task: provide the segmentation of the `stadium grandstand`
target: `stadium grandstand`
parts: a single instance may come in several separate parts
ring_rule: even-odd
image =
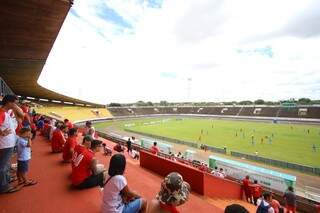
[[[74,155],[78,146],[94,159],[95,167],[88,175],[101,178],[111,164],[115,155],[109,157],[110,153],[117,153],[117,148],[124,149],[119,153],[126,158],[125,182],[134,192],[130,193],[121,188],[121,193],[128,193],[128,202],[134,202],[129,197],[141,202],[140,196],[148,202],[144,212],[149,212],[153,204],[161,210],[150,212],[224,212],[227,206],[238,204],[244,207],[250,212],[256,212],[257,206],[246,201],[246,189],[242,181],[218,171],[199,161],[193,161],[163,151],[159,142],[160,151],[156,146],[148,147],[135,143],[128,145],[128,136],[135,140],[130,131],[126,133],[126,138],[108,131],[95,130],[91,125],[107,121],[124,121],[139,117],[168,116],[216,116],[220,118],[259,119],[320,123],[320,107],[308,106],[285,107],[277,106],[238,106],[196,107],[192,106],[162,107],[110,107],[70,97],[48,90],[37,83],[38,79],[63,23],[73,4],[73,0],[24,0],[20,1],[2,0],[0,4],[0,91],[2,103],[0,121],[1,133],[0,139],[1,177],[0,212],[6,213],[17,212],[39,213],[44,212],[101,212],[102,201],[109,199],[106,188],[108,183],[105,178],[102,185],[80,190],[79,185],[72,183],[75,164],[82,162],[78,158],[67,161],[61,153],[56,153],[54,145],[56,141],[53,131],[57,131],[63,143],[67,143],[73,133],[77,144],[91,140],[88,146],[78,145],[71,151]],[[191,187],[175,188],[175,192],[179,191],[179,196],[168,193],[179,201],[168,204],[156,197],[160,188],[172,184],[166,182],[171,172],[177,172]],[[297,211],[302,212],[318,212],[319,198],[315,188],[314,197],[297,195]],[[9,155],[5,150],[10,149],[12,153],[15,145],[4,147],[4,141],[14,134],[16,129],[18,133],[18,152]],[[30,130],[34,134],[32,140],[32,159],[21,160],[21,150],[31,146],[31,135],[23,136]],[[264,186],[263,191],[272,193],[275,199],[285,206],[284,193]],[[79,134],[69,132],[64,132],[66,128],[73,129],[78,128]],[[91,155],[101,144],[102,140],[104,150]],[[30,168],[25,170],[25,165],[20,161],[30,161]],[[26,146],[19,145],[22,140],[26,140]],[[63,144],[59,147],[64,149],[67,145]],[[92,148],[95,143],[101,143],[96,147]],[[19,97],[19,104],[14,98]],[[27,170],[27,177],[32,179],[24,178]],[[108,181],[112,181],[111,173]],[[6,162],[5,154],[9,156]],[[250,185],[252,189],[257,186]]]
[[[162,114],[192,114],[207,115],[230,116],[236,116],[241,118],[241,116],[259,117],[280,118],[284,118],[313,119],[320,119],[320,107],[314,106],[306,106],[297,106],[293,108],[284,107],[280,106],[246,106],[238,107],[240,106],[209,107],[205,106],[201,107],[196,107],[192,106],[188,107],[130,107],[108,107],[108,111],[109,110],[113,116],[145,115]]]

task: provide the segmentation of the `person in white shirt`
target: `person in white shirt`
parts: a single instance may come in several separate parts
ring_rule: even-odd
[[[102,213],[132,213],[145,212],[147,205],[146,200],[142,198],[138,195],[130,190],[128,186],[126,178],[123,175],[125,171],[126,161],[125,156],[121,154],[114,154],[111,158],[108,171],[108,175],[107,180],[104,186],[103,192],[102,207]]]
[[[92,122],[91,121],[87,121],[85,124],[85,130],[84,135],[89,135],[93,138],[95,138],[95,129],[92,125]]]
[[[274,210],[272,206],[271,207],[272,198],[271,194],[268,192],[264,192],[262,198],[258,199],[257,204],[258,207],[256,213],[274,213]]]
[[[16,118],[22,121],[24,114],[22,110],[18,107],[17,102],[18,100],[16,96],[12,95],[6,95],[2,100],[2,105],[0,108],[0,193],[7,193],[19,191],[18,187],[9,187],[10,177],[9,171],[10,165],[10,161],[13,153],[14,145],[15,147],[17,136],[16,138],[15,130],[17,126]],[[12,118],[14,114],[15,118]]]

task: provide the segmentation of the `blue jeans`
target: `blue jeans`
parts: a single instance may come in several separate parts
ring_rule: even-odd
[[[9,187],[10,176],[9,171],[10,173],[10,162],[13,152],[13,147],[9,148],[0,149],[0,193],[2,193],[7,191]]]
[[[122,213],[138,213],[140,211],[142,203],[142,199],[140,198],[138,199],[136,199],[126,204],[125,205],[123,210]]]

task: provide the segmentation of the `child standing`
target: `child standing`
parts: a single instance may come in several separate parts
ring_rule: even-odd
[[[24,127],[20,129],[19,133],[19,137],[17,143],[18,164],[17,169],[18,184],[21,185],[25,186],[29,186],[37,184],[38,183],[34,180],[27,180],[26,175],[29,169],[29,162],[31,158],[31,141],[32,135],[31,130],[32,129]]]

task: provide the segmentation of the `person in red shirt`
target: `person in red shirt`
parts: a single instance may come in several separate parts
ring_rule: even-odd
[[[157,142],[154,142],[153,146],[151,148],[151,153],[155,154],[156,155],[160,152],[159,148],[157,146]]]
[[[31,119],[29,113],[29,107],[26,102],[23,102],[21,106],[22,112],[23,110],[24,116],[22,122],[22,126],[25,127],[30,127],[31,121]]]
[[[36,126],[34,122],[31,122],[30,129],[31,127],[32,139],[33,140],[36,136]]]
[[[254,180],[254,184],[251,185],[252,189],[252,193],[254,204],[255,205],[257,205],[257,201],[262,195],[262,189],[261,185],[258,184],[257,180]]]
[[[106,180],[107,174],[106,170],[101,171],[98,166],[97,159],[94,157],[95,153],[101,151],[102,141],[98,140],[92,140],[92,136],[85,136],[81,145],[77,145],[75,148],[72,159],[72,173],[71,175],[72,185],[79,189],[89,188],[97,186],[103,187]]]
[[[63,161],[66,162],[71,162],[72,157],[73,155],[74,149],[77,144],[77,128],[70,128],[68,132],[68,137],[65,144],[64,143],[63,152]]]
[[[250,188],[250,178],[248,174],[242,181],[243,187],[244,192],[245,196],[247,202],[252,203],[252,196]]]
[[[73,128],[74,125],[67,119],[64,119],[64,123],[69,129]]]
[[[273,198],[273,195],[271,195],[271,203],[270,204],[273,209],[274,209],[274,213],[279,213],[280,209],[281,209],[281,205],[280,205],[279,201]]]
[[[44,125],[41,131],[41,133],[44,137],[49,138],[49,134],[51,126],[50,128],[50,121],[49,119],[45,119],[44,121]]]
[[[64,125],[59,126],[61,127],[57,127],[57,129],[53,132],[52,141],[51,139],[52,152],[56,153],[57,152],[62,152],[63,147],[66,141],[64,134],[68,131],[68,127]]]
[[[123,152],[125,149],[125,147],[120,144],[120,142],[116,144],[113,148],[115,151],[119,152]]]

